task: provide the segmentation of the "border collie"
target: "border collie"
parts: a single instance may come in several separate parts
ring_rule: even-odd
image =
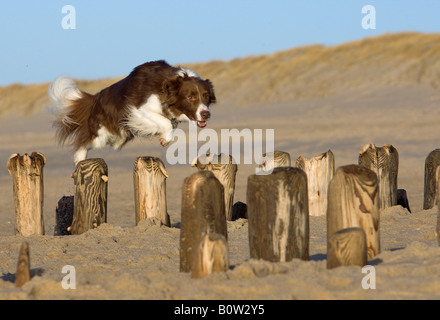
[[[137,67],[125,78],[94,95],[79,90],[71,79],[64,77],[57,78],[49,87],[48,92],[51,102],[49,110],[56,118],[53,124],[56,130],[59,143],[63,144],[67,141],[73,145],[75,165],[87,158],[88,150],[101,148],[109,144],[117,151],[135,137],[144,137],[159,136],[161,145],[166,147],[173,139],[173,133],[179,122],[186,122],[193,121],[201,128],[205,127],[211,115],[209,109],[210,104],[216,102],[213,86],[210,80],[204,80],[192,70],[174,67],[162,60],[143,64]]]

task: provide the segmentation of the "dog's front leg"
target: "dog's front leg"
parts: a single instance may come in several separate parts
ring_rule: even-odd
[[[174,137],[174,133],[175,129],[171,127],[170,129],[169,129],[160,136],[160,142],[163,147],[165,147],[170,144],[169,143],[173,141]]]

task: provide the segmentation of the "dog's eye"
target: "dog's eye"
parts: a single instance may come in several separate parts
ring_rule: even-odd
[[[189,96],[186,98],[190,101],[196,101],[197,99],[197,97],[195,96]]]

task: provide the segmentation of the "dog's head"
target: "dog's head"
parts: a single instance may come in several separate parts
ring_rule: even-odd
[[[209,108],[210,104],[215,103],[216,99],[214,91],[213,85],[209,79],[204,80],[197,76],[190,76],[186,73],[171,80],[166,80],[163,85],[163,90],[165,94],[169,112],[175,117],[177,121],[194,121],[198,127],[202,128],[206,126],[206,122],[210,119],[211,115]]]

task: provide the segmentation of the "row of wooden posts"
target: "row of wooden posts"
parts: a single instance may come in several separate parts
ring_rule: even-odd
[[[379,225],[379,210],[398,204],[409,208],[405,190],[397,190],[398,152],[391,144],[380,147],[371,144],[364,146],[359,155],[359,164],[340,167],[335,171],[334,154],[330,151],[309,159],[300,156],[292,168],[289,153],[278,151],[268,155],[260,168],[270,174],[249,175],[247,187],[247,205],[239,202],[233,205],[237,167],[231,156],[217,156],[209,155],[192,163],[200,170],[184,180],[182,191],[180,251],[180,271],[191,272],[193,277],[198,278],[215,271],[225,270],[229,267],[227,240],[227,221],[242,217],[248,218],[250,257],[272,261],[289,261],[295,258],[309,260],[309,216],[327,215],[327,266],[332,268],[342,265],[364,265],[380,252]],[[61,198],[56,209],[56,220],[55,235],[80,234],[107,221],[107,196],[108,168],[102,158],[81,161],[72,175],[76,188],[75,195]],[[33,234],[44,234],[43,211],[43,170],[46,160],[43,154],[35,152],[30,155],[13,154],[6,165],[13,178],[16,233],[25,236]],[[171,226],[166,205],[166,180],[168,174],[162,161],[155,157],[138,157],[134,163],[134,180],[136,225],[141,220],[152,217],[159,219],[165,226]],[[424,210],[438,204],[440,173],[440,149],[436,149],[427,156],[425,164],[425,185]]]

